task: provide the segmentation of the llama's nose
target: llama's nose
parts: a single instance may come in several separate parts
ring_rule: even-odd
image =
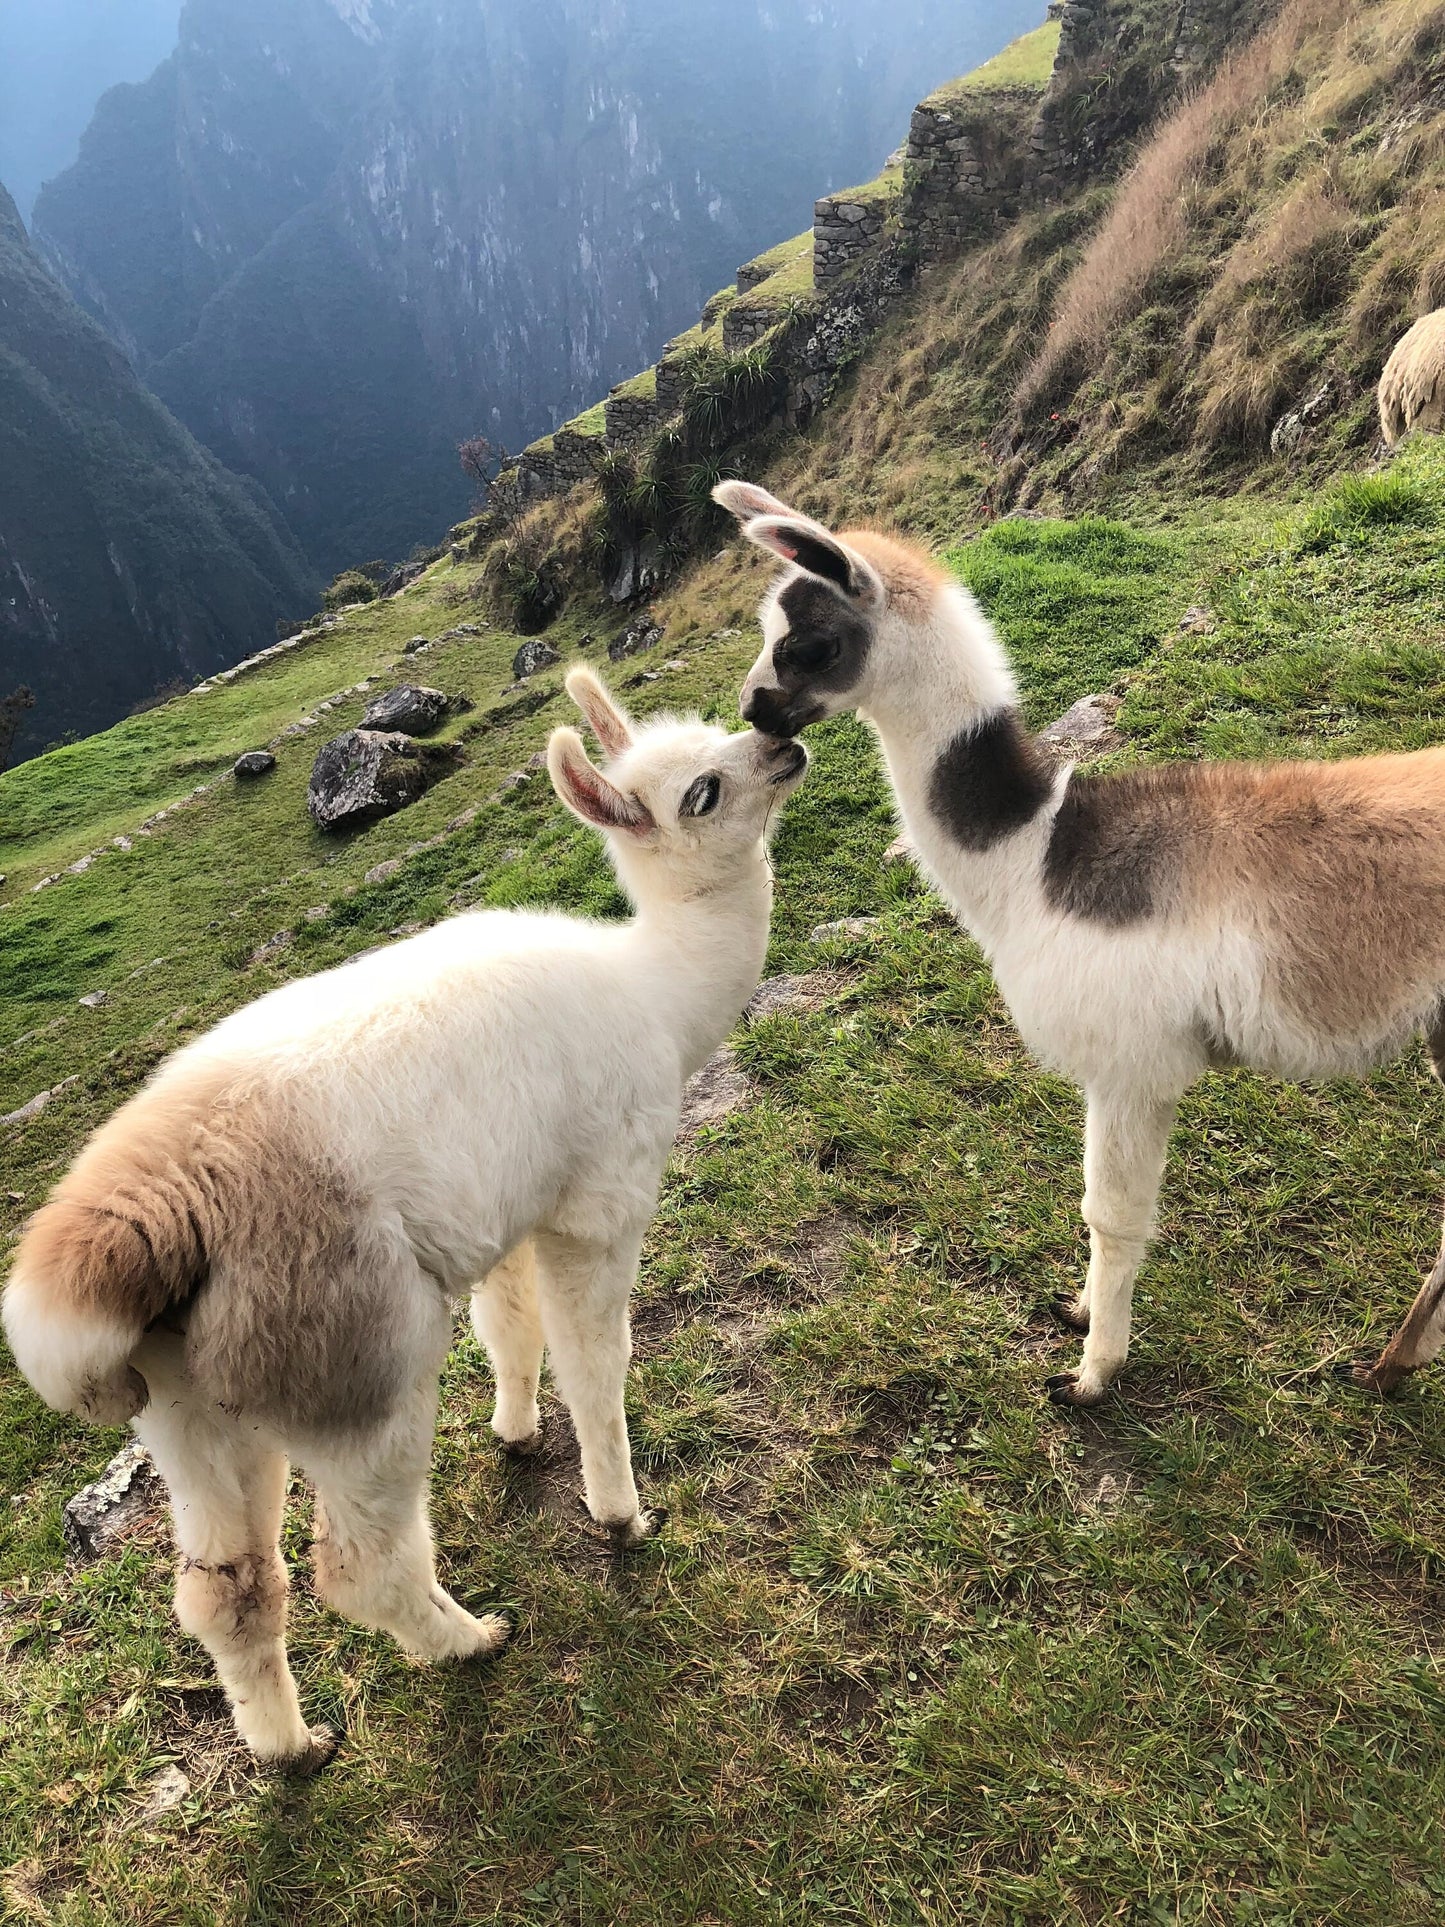
[[[760,687],[745,693],[742,709],[743,718],[761,733],[778,738],[788,738],[796,734],[796,726],[791,722],[779,690]]]

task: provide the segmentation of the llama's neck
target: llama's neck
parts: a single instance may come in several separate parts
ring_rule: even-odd
[[[651,1017],[674,1034],[685,1076],[698,1069],[729,1034],[757,984],[766,955],[772,900],[772,873],[762,851],[744,874],[719,887],[678,898],[642,898],[629,937],[644,979]]]
[[[909,638],[907,676],[894,676],[863,712],[879,738],[906,830],[925,865],[974,934],[989,947],[1039,890],[1039,865],[1059,793],[1059,778],[1023,724],[1013,677],[999,644],[982,616],[969,605],[960,612],[946,606],[939,621]]]

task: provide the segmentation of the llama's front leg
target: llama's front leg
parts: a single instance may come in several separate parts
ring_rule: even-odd
[[[471,1312],[474,1331],[490,1357],[496,1386],[496,1404],[490,1425],[507,1453],[524,1456],[535,1452],[540,1444],[540,1418],[537,1395],[544,1344],[537,1299],[535,1252],[530,1241],[524,1241],[505,1257],[472,1292]]]
[[[580,1447],[586,1503],[593,1518],[627,1544],[655,1535],[665,1521],[665,1511],[641,1509],[633,1474],[625,1413],[625,1384],[631,1349],[628,1305],[641,1244],[641,1231],[607,1247],[553,1235],[538,1238],[540,1310],[553,1376],[570,1411]]]
[[[1074,1307],[1088,1322],[1083,1357],[1077,1371],[1058,1374],[1046,1381],[1052,1402],[1063,1405],[1097,1404],[1128,1356],[1133,1283],[1153,1232],[1155,1209],[1177,1100],[1089,1092],[1085,1132],[1083,1217],[1090,1230],[1091,1256],[1085,1291]]]

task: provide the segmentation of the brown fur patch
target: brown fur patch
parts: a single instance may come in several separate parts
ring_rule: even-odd
[[[890,602],[900,615],[907,618],[920,618],[931,605],[939,588],[952,580],[951,576],[920,545],[906,539],[871,530],[849,530],[838,538],[869,562],[884,583]]]
[[[80,1312],[102,1312],[142,1334],[162,1317],[185,1332],[186,1373],[202,1394],[229,1409],[278,1424],[330,1431],[368,1425],[386,1417],[413,1376],[418,1335],[442,1297],[420,1271],[399,1226],[390,1226],[327,1165],[301,1122],[273,1092],[227,1084],[224,1071],[186,1066],[136,1096],[96,1134],[28,1229],[17,1262]]]
[[[1201,793],[1210,817],[1192,859],[1200,900],[1258,906],[1259,931],[1271,956],[1266,985],[1310,1025],[1347,1037],[1425,1006],[1445,987],[1445,749],[1329,764],[1282,764],[1261,769],[1214,766]]]
[[[1153,826],[1162,834],[1150,874],[1154,915],[1176,912],[1253,931],[1266,950],[1265,989],[1320,1035],[1350,1038],[1427,1011],[1445,990],[1445,754],[1445,748],[1335,763],[1205,764],[1170,769],[1167,781],[1146,782],[1135,776],[1090,779],[1096,817],[1106,823],[1115,794],[1128,803],[1131,832],[1147,846]]]

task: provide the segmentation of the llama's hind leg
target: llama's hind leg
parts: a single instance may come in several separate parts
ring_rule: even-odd
[[[537,1298],[535,1251],[527,1240],[507,1255],[473,1291],[471,1303],[472,1324],[477,1337],[490,1356],[496,1387],[496,1403],[490,1426],[507,1452],[521,1456],[534,1452],[540,1444],[540,1418],[537,1397],[544,1342]]]
[[[285,1626],[288,1579],[278,1546],[287,1477],[286,1458],[236,1421],[186,1395],[182,1379],[163,1377],[148,1359],[146,1373],[153,1397],[134,1425],[169,1488],[178,1556],[175,1611],[182,1628],[207,1647],[229,1700],[237,1729],[259,1760],[315,1772],[334,1755],[340,1736],[331,1726],[307,1727],[286,1655]]]
[[[1439,1257],[1398,1329],[1374,1364],[1346,1364],[1336,1368],[1339,1375],[1364,1389],[1385,1397],[1392,1395],[1406,1376],[1435,1359],[1445,1344],[1445,1235]]]
[[[389,1632],[407,1652],[426,1660],[495,1656],[508,1643],[513,1622],[501,1613],[474,1617],[453,1600],[437,1580],[427,1508],[427,1491],[435,1417],[436,1385],[432,1379],[416,1387],[391,1420],[372,1434],[307,1450],[303,1461],[317,1488],[315,1579],[318,1591],[334,1609],[359,1622]]]

